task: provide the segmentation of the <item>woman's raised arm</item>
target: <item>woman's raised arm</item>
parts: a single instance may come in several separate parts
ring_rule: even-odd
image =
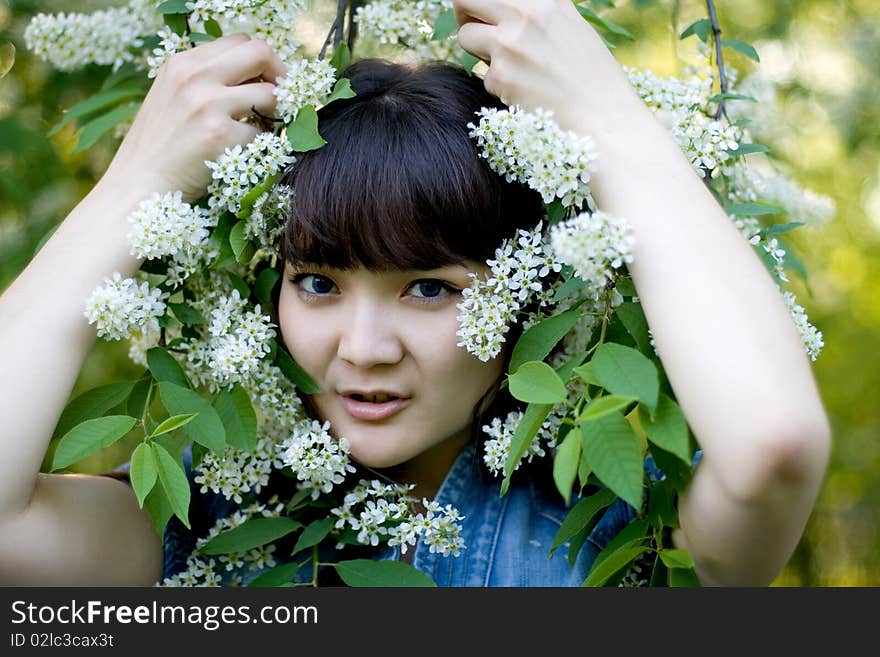
[[[0,297],[0,358],[5,372],[0,381],[0,584],[152,584],[162,572],[161,544],[146,513],[139,509],[132,489],[110,478],[78,475],[50,475],[38,473],[52,433],[97,333],[84,316],[85,301],[96,287],[115,272],[130,277],[141,264],[129,251],[127,215],[155,192],[182,191],[189,202],[203,195],[211,177],[203,161],[216,159],[225,148],[252,141],[259,129],[237,120],[256,109],[270,115],[275,105],[272,82],[284,73],[284,66],[267,44],[237,33],[171,57],[160,72],[106,173],[88,195],[73,210],[22,273]]]
[[[591,187],[599,209],[627,220],[635,231],[634,260],[629,268],[671,386],[702,448],[703,458],[679,506],[680,528],[672,535],[676,544],[691,551],[702,584],[753,585],[769,584],[784,566],[800,538],[823,480],[830,448],[830,428],[802,342],[779,289],[755,253],[705,187],[681,149],[640,100],[612,55],[569,0],[454,0],[461,46],[490,64],[485,80],[487,89],[509,103],[552,110],[562,127],[594,138],[600,164]]]

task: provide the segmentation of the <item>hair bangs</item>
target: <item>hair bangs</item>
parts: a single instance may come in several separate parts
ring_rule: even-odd
[[[373,271],[435,268],[468,260],[482,261],[492,256],[503,237],[512,235],[518,227],[533,227],[544,213],[539,195],[524,187],[503,181],[481,157],[468,134],[467,122],[476,121],[475,111],[498,100],[485,92],[480,81],[447,64],[435,63],[409,68],[377,60],[361,60],[345,72],[358,96],[329,104],[319,111],[319,130],[327,143],[322,148],[298,155],[280,181],[293,189],[281,254],[290,263],[318,263],[340,269],[363,267]]]

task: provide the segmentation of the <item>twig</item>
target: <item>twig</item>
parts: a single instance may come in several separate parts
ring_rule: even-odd
[[[319,59],[324,60],[327,48],[332,40],[334,45],[334,52],[342,41],[345,23],[345,13],[350,0],[337,0],[337,11],[333,22],[329,30],[319,53]]]
[[[721,32],[715,8],[714,0],[706,0],[706,2],[713,33],[713,40],[715,48],[716,63],[719,73],[720,90],[722,97],[728,90],[728,83],[724,66],[721,40],[720,36]],[[725,113],[724,97],[719,99],[718,106],[715,113],[715,120],[720,119]]]

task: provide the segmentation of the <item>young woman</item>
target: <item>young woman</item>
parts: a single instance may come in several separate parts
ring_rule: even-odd
[[[799,540],[826,470],[830,429],[800,338],[778,289],[755,254],[710,195],[678,147],[641,102],[601,40],[567,0],[455,0],[460,45],[489,64],[484,88],[507,103],[552,110],[561,127],[594,137],[602,162],[591,187],[599,207],[630,222],[635,234],[634,261],[629,268],[672,387],[704,454],[679,507],[680,528],[672,534],[675,545],[690,550],[704,585],[766,585],[775,578]],[[48,441],[96,333],[81,315],[85,298],[113,270],[130,276],[141,264],[128,253],[126,215],[150,193],[182,190],[189,201],[202,196],[211,175],[202,162],[215,159],[225,148],[250,141],[258,130],[237,120],[253,110],[273,114],[272,82],[285,71],[266,44],[239,34],[228,36],[173,57],[162,70],[107,172],[0,299],[0,360],[17,376],[0,379],[0,580],[7,584],[151,585],[163,572],[162,544],[128,486],[107,477],[39,474]],[[320,234],[320,226],[299,225],[295,194],[286,241],[288,263],[279,298],[279,325],[286,347],[326,392],[310,400],[313,410],[349,439],[354,460],[418,485],[421,495],[466,495],[478,481],[468,469],[472,418],[503,371],[503,358],[483,364],[457,347],[456,298],[470,271],[479,271],[485,246],[465,234],[448,245],[450,258],[435,262],[437,235],[426,230],[429,259],[396,260],[395,231],[352,230],[351,258],[336,261],[307,237]],[[547,501],[540,488],[522,477],[502,510],[481,492],[473,506],[475,541],[468,547],[479,582],[458,571],[441,584],[579,584],[562,559],[547,560],[540,518],[553,523],[560,503]],[[387,112],[390,133],[403,140],[404,97],[390,90],[364,102],[363,86],[356,101]],[[455,159],[454,146],[410,132],[407,138],[425,138],[425,157],[437,170]],[[493,247],[520,221],[532,222],[527,195],[509,217],[500,215]],[[328,217],[357,217],[335,206],[349,196],[342,176],[337,197],[327,199]],[[412,563],[437,577],[440,569],[415,553]],[[370,403],[380,393],[398,398],[391,406]],[[444,216],[444,197],[413,199],[438,202],[434,216]],[[457,206],[476,207],[485,201],[463,198]],[[396,236],[412,248],[418,235]],[[611,515],[607,531],[627,520]],[[411,168],[401,170],[406,181],[419,178]],[[382,262],[369,262],[370,253],[388,255]],[[515,581],[512,574],[539,569]],[[502,207],[498,197],[483,207]],[[447,101],[436,98],[438,114]],[[453,199],[460,189],[444,189]]]

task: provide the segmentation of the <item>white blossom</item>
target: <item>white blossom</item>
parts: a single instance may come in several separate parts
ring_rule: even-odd
[[[479,112],[479,124],[468,123],[470,137],[475,138],[483,156],[492,168],[509,182],[516,181],[525,184],[540,193],[546,204],[560,198],[563,206],[581,208],[585,205],[593,210],[595,207],[589,186],[596,156],[592,138],[579,136],[570,131],[562,131],[552,118],[552,112],[540,109],[527,111],[515,105],[508,109],[484,108]]]
[[[336,81],[335,70],[327,60],[310,60],[304,59],[290,65],[286,76],[278,79],[272,93],[277,97],[276,113],[288,124],[294,121],[302,108],[308,105],[319,106],[325,103],[333,88]]]
[[[289,466],[299,481],[312,490],[312,499],[317,499],[321,493],[329,493],[334,485],[341,484],[344,480],[346,473],[355,471],[349,460],[349,446],[347,440],[343,437],[336,439],[331,436],[329,429],[330,425],[329,420],[322,423],[317,420],[312,420],[295,426],[292,434],[276,446],[276,454],[284,466]]]
[[[610,216],[598,210],[592,214],[583,213],[567,221],[556,224],[550,229],[550,238],[554,254],[557,259],[573,267],[577,276],[588,284],[587,297],[598,298],[607,283],[613,279],[613,271],[633,261],[632,250],[634,238],[630,227],[624,220]]]
[[[152,288],[146,280],[139,283],[133,278],[123,278],[119,272],[114,272],[111,278],[106,278],[102,286],[95,289],[87,301],[85,315],[90,324],[96,324],[98,337],[103,337],[110,340],[126,339],[136,333],[155,331],[158,327],[158,318],[164,314],[166,306],[163,300],[168,297],[161,290]]]
[[[823,333],[810,323],[803,307],[796,303],[796,299],[794,294],[784,290],[783,295],[788,306],[795,324],[801,337],[803,344],[808,356],[815,362],[824,346]]]

